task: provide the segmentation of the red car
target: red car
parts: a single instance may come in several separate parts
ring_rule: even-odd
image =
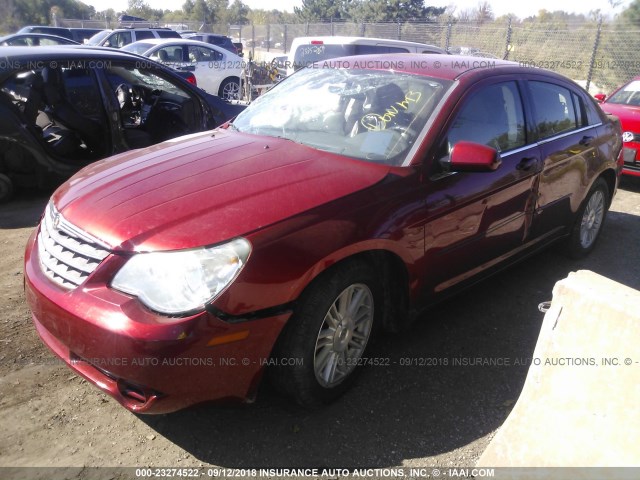
[[[637,77],[618,89],[608,98],[603,94],[598,94],[594,96],[601,102],[601,107],[606,113],[615,115],[619,118],[622,127],[623,153],[624,164],[622,173],[627,175],[640,177],[640,156],[638,153],[640,149],[640,77]]]
[[[230,399],[251,400],[265,371],[277,387],[305,406],[333,401],[351,385],[361,367],[372,362],[368,348],[374,335],[403,328],[428,305],[561,239],[572,255],[583,256],[593,249],[620,177],[620,126],[604,114],[585,91],[560,75],[512,63],[474,58],[404,54],[343,58],[304,69],[275,86],[224,127],[114,156],[83,169],[55,192],[25,251],[26,294],[37,330],[45,343],[74,370],[134,412],[151,413],[170,412],[202,401]]]

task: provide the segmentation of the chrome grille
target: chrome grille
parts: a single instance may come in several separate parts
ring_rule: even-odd
[[[56,210],[52,203],[48,204],[42,220],[38,237],[38,250],[42,271],[55,283],[65,288],[72,289],[82,284],[101,262],[105,258],[110,254],[109,249],[106,245],[69,223]]]

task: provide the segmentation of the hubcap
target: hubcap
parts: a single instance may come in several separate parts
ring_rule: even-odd
[[[581,222],[580,233],[580,243],[583,248],[590,248],[594,242],[601,227],[604,215],[605,203],[603,194],[600,190],[596,190],[590,198],[584,211]]]
[[[318,334],[315,347],[314,360],[314,369],[316,378],[321,385],[328,388],[333,387],[344,381],[355,368],[364,351],[370,336],[374,315],[374,309],[373,296],[369,288],[363,284],[353,284],[344,290],[336,299],[327,312]]]

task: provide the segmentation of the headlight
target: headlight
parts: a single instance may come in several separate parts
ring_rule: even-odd
[[[251,252],[251,245],[247,240],[240,238],[225,244],[214,247],[180,251],[143,253],[137,254],[130,258],[115,276],[111,284],[112,288],[136,296],[145,305],[151,309],[164,314],[180,314],[203,309],[206,304],[214,299],[238,276]]]

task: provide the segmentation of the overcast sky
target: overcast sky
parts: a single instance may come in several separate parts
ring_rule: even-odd
[[[560,9],[569,12],[587,14],[589,11],[599,9],[604,13],[610,10],[607,0],[565,0],[561,3],[556,0],[534,0],[530,2],[515,2],[511,0],[488,0],[496,16],[512,13],[521,18],[534,15],[541,9],[552,11]],[[293,6],[301,6],[303,0],[279,0],[275,2],[271,0],[243,0],[250,8],[275,9],[293,11]],[[458,11],[475,8],[480,0],[459,0],[455,2],[448,0],[425,0],[425,5],[443,7],[454,4]],[[149,7],[174,10],[182,7],[183,0],[145,0]],[[118,11],[125,11],[128,4],[127,0],[111,0],[108,5]],[[105,0],[82,0],[93,6],[99,11],[105,8]],[[632,0],[624,0],[621,6],[612,13],[620,13]]]

